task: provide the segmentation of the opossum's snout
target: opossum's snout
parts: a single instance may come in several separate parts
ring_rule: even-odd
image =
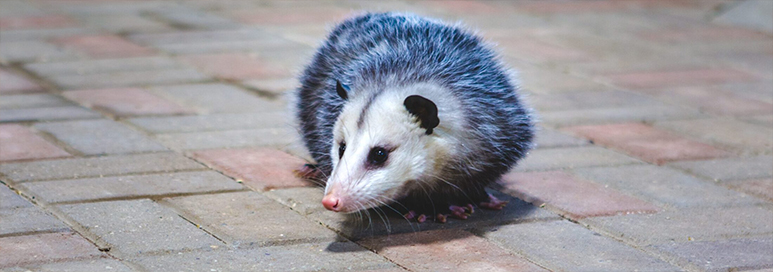
[[[328,186],[331,187],[336,187],[334,188],[328,188],[326,195],[323,197],[322,202],[323,206],[328,210],[338,212],[344,211],[345,204],[344,201],[340,195],[340,186]],[[346,200],[348,204],[349,200]]]

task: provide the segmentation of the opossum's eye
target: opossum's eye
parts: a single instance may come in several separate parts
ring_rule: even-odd
[[[384,164],[388,158],[388,155],[389,151],[381,147],[375,147],[373,148],[372,148],[368,156],[368,160],[367,161],[370,165],[375,166],[380,166]]]
[[[338,154],[339,152],[338,156],[339,154],[339,159],[341,159],[344,153],[346,148],[346,144],[343,142],[342,141],[339,145]]]

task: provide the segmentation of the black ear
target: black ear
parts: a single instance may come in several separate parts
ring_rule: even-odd
[[[348,98],[348,93],[350,89],[348,86],[343,84],[339,81],[337,81],[336,85],[336,89],[337,93],[343,100],[347,100]]]
[[[427,128],[426,135],[432,134],[434,128],[438,126],[439,122],[438,114],[438,110],[435,104],[430,100],[418,95],[411,95],[404,100],[404,105],[409,112],[419,118],[421,128]]]

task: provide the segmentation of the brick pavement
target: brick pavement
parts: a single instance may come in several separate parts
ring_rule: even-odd
[[[773,266],[773,34],[743,14],[770,4],[751,0],[737,6],[725,0],[695,1],[324,1],[91,1],[0,0],[0,271],[217,271],[286,270],[427,271],[714,271],[767,270]],[[295,79],[330,25],[355,10],[400,10],[467,23],[498,44],[504,60],[520,72],[525,100],[536,109],[539,125],[536,149],[490,193],[510,202],[502,211],[476,211],[470,219],[422,224],[375,212],[352,218],[324,210],[319,202],[323,192],[311,182],[293,177],[292,170],[309,160],[299,143],[285,95],[299,84]]]

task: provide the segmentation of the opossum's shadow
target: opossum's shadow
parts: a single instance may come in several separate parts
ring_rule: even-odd
[[[376,251],[387,247],[421,243],[430,243],[464,238],[474,234],[483,235],[491,230],[495,230],[498,226],[550,217],[554,215],[524,201],[495,190],[488,189],[496,198],[510,202],[501,210],[492,210],[476,209],[472,216],[465,220],[449,218],[446,223],[433,222],[434,216],[430,216],[426,222],[420,224],[415,220],[407,220],[395,212],[369,211],[370,220],[366,214],[359,217],[355,215],[349,215],[341,222],[338,230],[341,235],[349,239]],[[333,252],[344,252],[341,247],[331,244],[327,250]],[[461,230],[472,230],[472,232],[466,231],[441,231],[454,229]]]

